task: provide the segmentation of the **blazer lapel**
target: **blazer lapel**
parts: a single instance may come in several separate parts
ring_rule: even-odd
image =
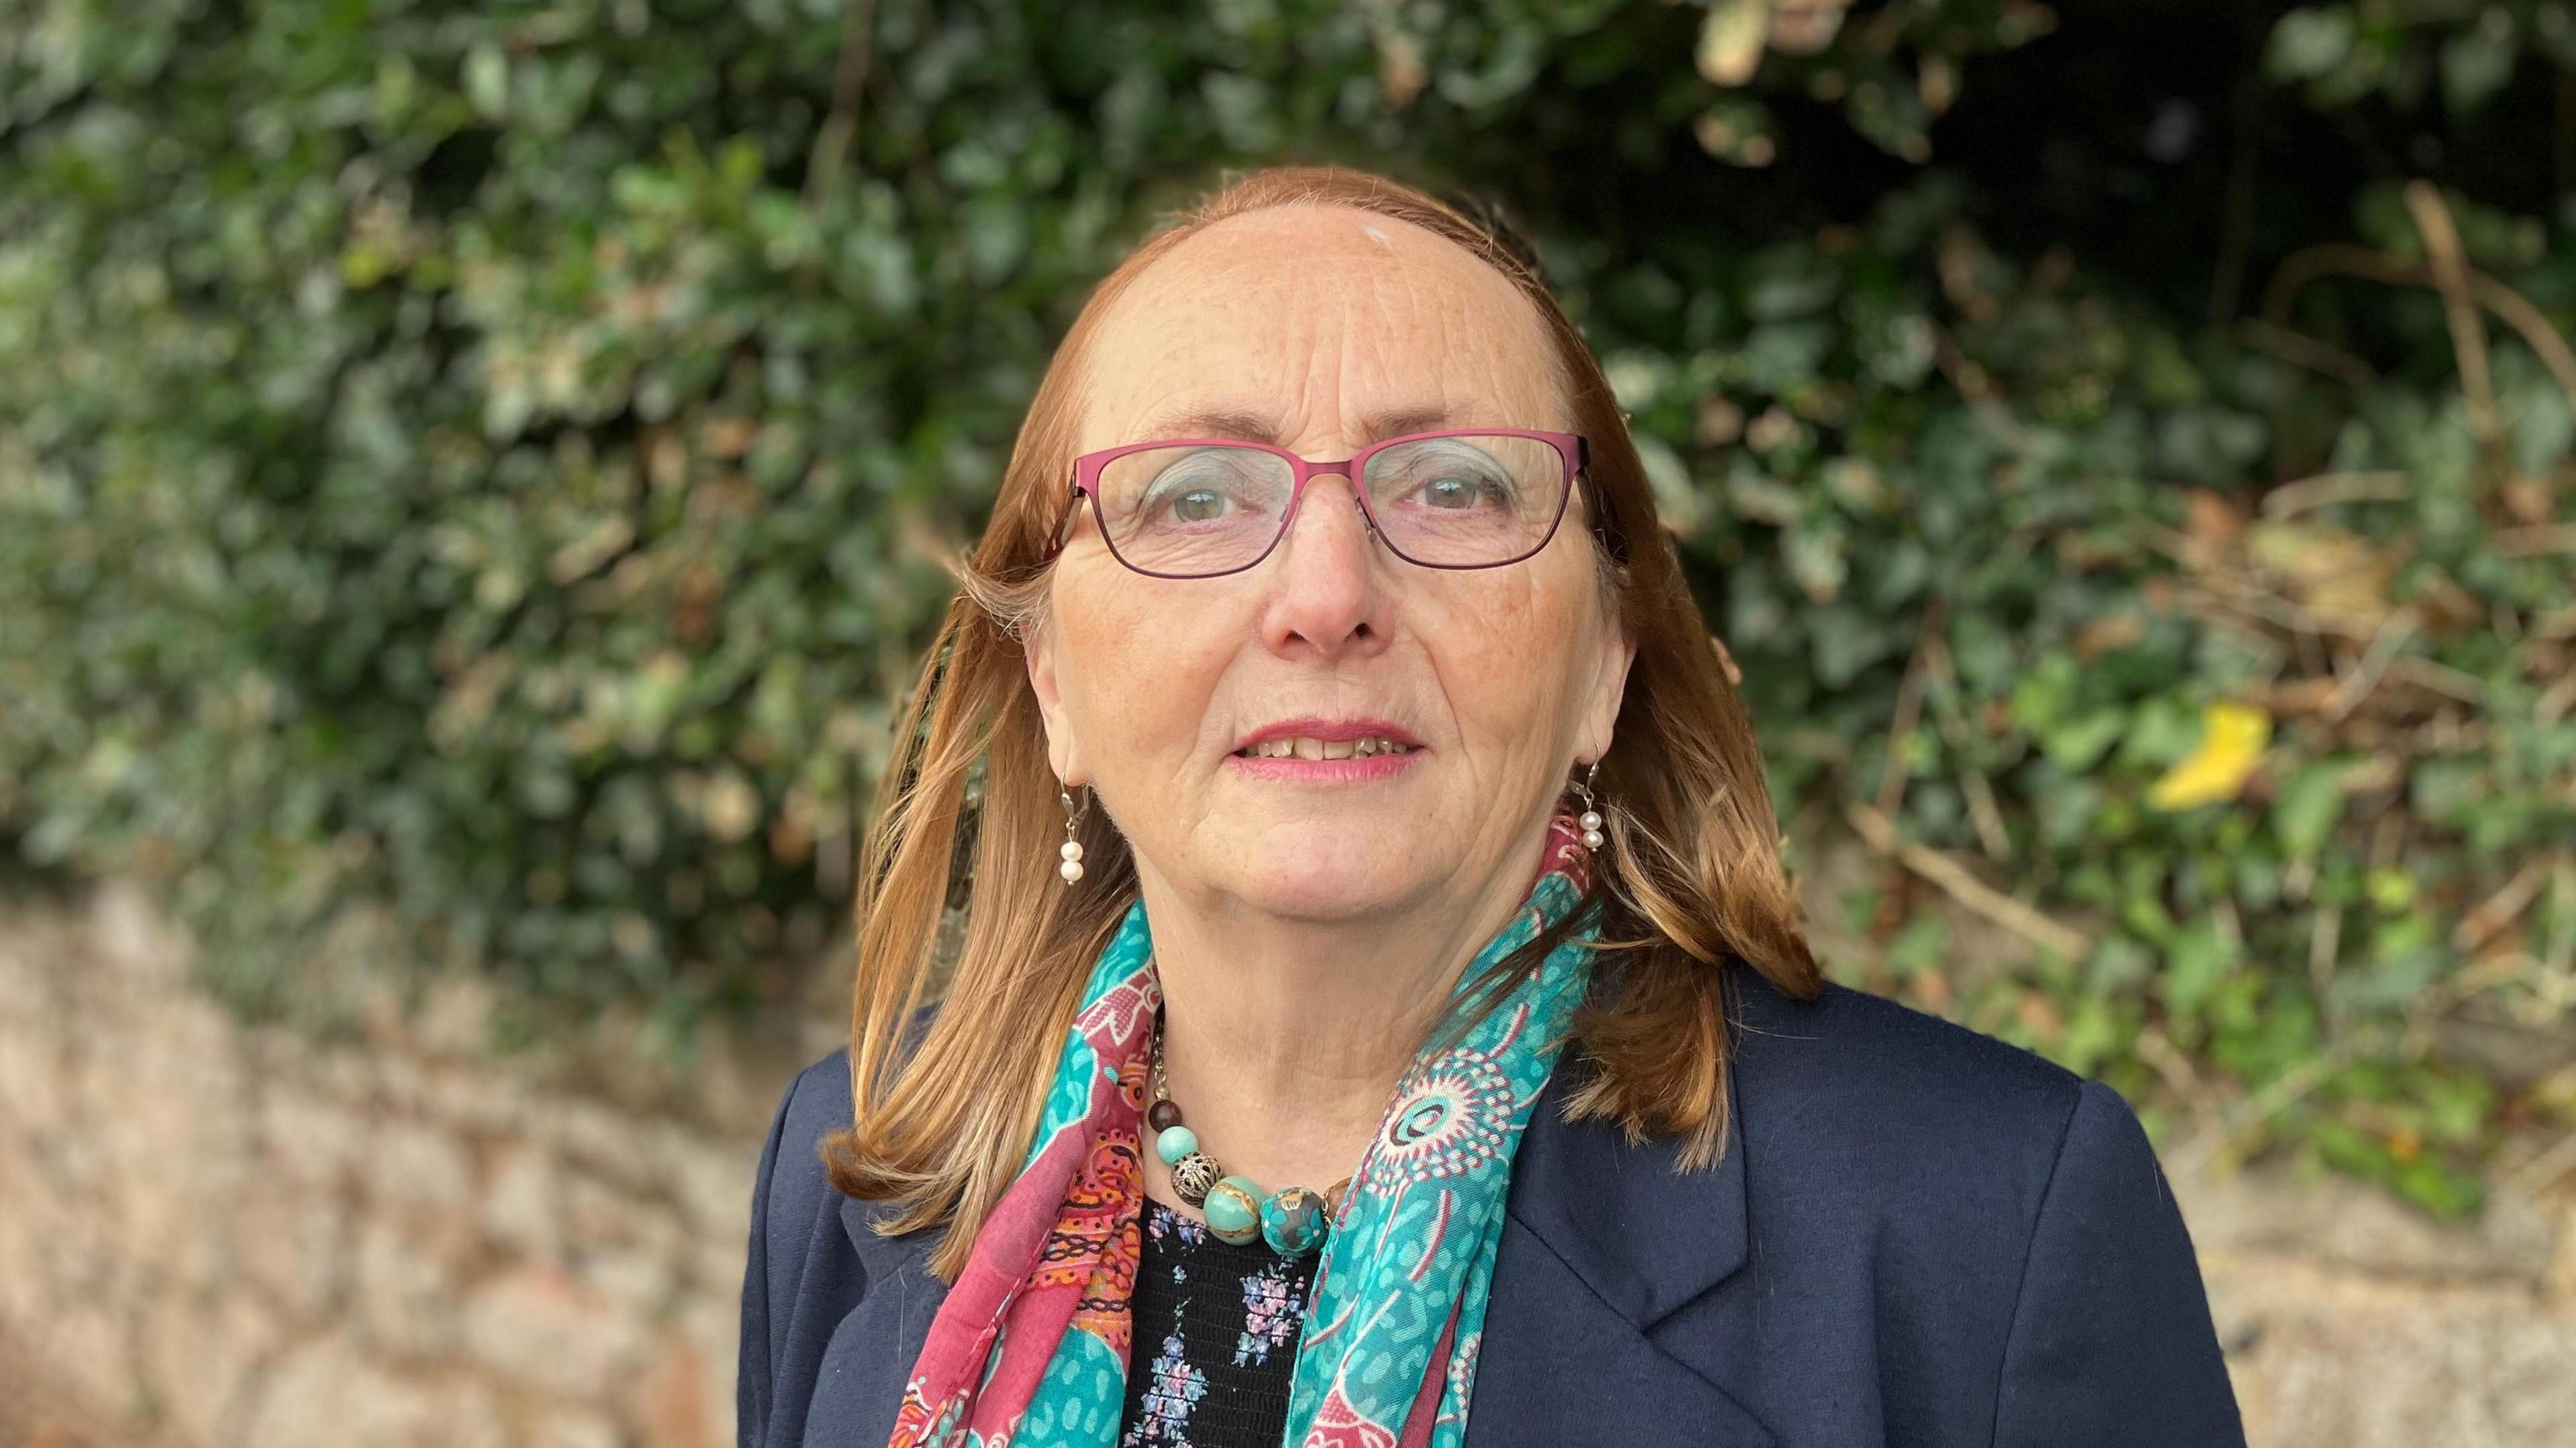
[[[1681,1311],[1744,1269],[1749,1253],[1745,1168],[1740,1134],[1716,1165],[1687,1175],[1674,1173],[1671,1143],[1629,1144],[1617,1126],[1595,1120],[1569,1125],[1558,1118],[1562,1069],[1541,1093],[1517,1151],[1508,1214],[1498,1253],[1465,1436],[1466,1448],[1511,1448],[1584,1442],[1648,1442],[1734,1448],[1773,1448],[1775,1435],[1719,1384],[1724,1360],[1705,1316]]]

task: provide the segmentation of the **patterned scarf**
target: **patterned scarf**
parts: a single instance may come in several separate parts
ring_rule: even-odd
[[[1594,931],[1587,925],[1450,1048],[1415,1060],[1363,1157],[1321,1251],[1294,1368],[1286,1448],[1457,1448],[1461,1444],[1514,1152],[1589,975]],[[1153,1020],[1162,1000],[1142,900],[1136,901],[1098,959],[1069,1030],[1029,1159],[980,1229],[967,1262],[937,1313],[907,1386],[889,1448],[1104,1448],[1118,1435],[1131,1347],[1130,1295],[1138,1269],[1143,1117]],[[1552,823],[1541,870],[1517,914],[1462,974],[1459,988],[1577,904],[1589,867],[1574,819],[1561,813]]]

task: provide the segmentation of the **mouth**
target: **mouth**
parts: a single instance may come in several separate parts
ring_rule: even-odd
[[[1234,751],[1232,757],[1243,759],[1273,759],[1334,760],[1406,755],[1415,752],[1420,747],[1384,736],[1364,736],[1354,739],[1323,739],[1309,735],[1272,737]]]
[[[1309,782],[1364,781],[1386,778],[1409,769],[1426,750],[1419,738],[1383,719],[1325,719],[1312,717],[1277,721],[1246,735],[1228,757],[1230,767],[1256,778]]]

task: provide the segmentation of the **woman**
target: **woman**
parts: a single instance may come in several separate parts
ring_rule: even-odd
[[[1602,370],[1519,249],[1422,192],[1341,168],[1278,168],[1242,178],[1140,248],[1090,298],[1037,391],[988,528],[911,704],[868,858],[852,1046],[806,1069],[782,1102],[755,1187],[739,1386],[744,1445],[1808,1444],[2211,1445],[2243,1441],[2189,1238],[2140,1124],[2115,1091],[1991,1038],[1821,979],[1797,928],[1755,740],[1688,595]],[[933,950],[949,905],[967,905],[962,945]]]

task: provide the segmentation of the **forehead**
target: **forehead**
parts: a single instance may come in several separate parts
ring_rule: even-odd
[[[1144,270],[1101,320],[1085,368],[1080,448],[1087,450],[1197,430],[1174,425],[1209,413],[1236,414],[1238,423],[1213,430],[1292,446],[1361,445],[1375,433],[1483,425],[1550,428],[1570,427],[1550,343],[1536,308],[1503,274],[1451,241],[1398,219],[1342,207],[1297,205],[1269,208],[1228,219],[1190,237]]]

